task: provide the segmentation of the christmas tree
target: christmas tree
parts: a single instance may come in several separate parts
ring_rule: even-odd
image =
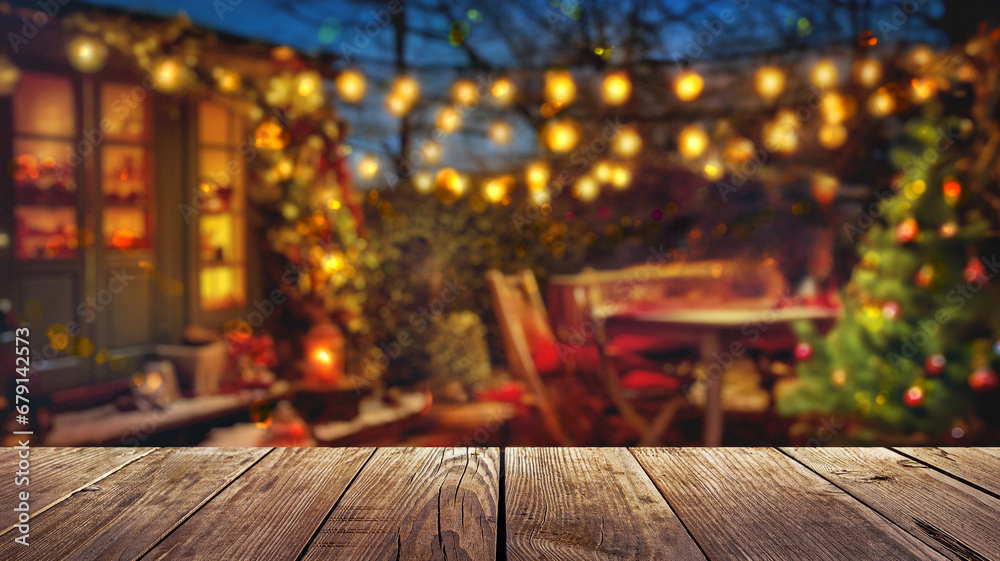
[[[914,80],[927,80],[939,93],[919,107],[894,141],[889,156],[898,173],[891,184],[843,228],[848,239],[856,245],[859,260],[843,293],[844,315],[824,337],[810,325],[796,326],[802,339],[798,383],[779,398],[779,410],[786,414],[809,413],[848,414],[878,428],[908,433],[957,434],[980,424],[981,414],[998,399],[996,367],[1000,365],[997,318],[996,276],[1000,267],[1000,256],[986,252],[995,216],[983,213],[996,203],[996,152],[998,133],[996,72],[988,69],[996,60],[997,35],[975,38],[961,51],[947,52],[912,70]]]

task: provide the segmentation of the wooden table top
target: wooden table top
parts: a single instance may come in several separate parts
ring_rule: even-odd
[[[181,559],[185,560],[440,559],[911,559],[998,560],[1000,551],[1000,448],[506,448],[303,448],[31,448],[29,484],[16,486],[17,450],[6,448],[1,454],[10,476],[0,478],[0,559]],[[29,492],[28,547],[16,543],[15,510],[21,492]]]

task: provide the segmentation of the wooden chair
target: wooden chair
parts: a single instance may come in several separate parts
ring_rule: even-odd
[[[532,343],[537,344],[541,338],[555,344],[555,339],[547,320],[547,313],[542,302],[534,275],[528,270],[515,275],[507,276],[496,270],[490,270],[485,275],[491,291],[495,310],[501,330],[508,363],[514,376],[525,382],[533,396],[547,431],[561,446],[573,445],[563,427],[553,396],[542,379],[532,352]]]

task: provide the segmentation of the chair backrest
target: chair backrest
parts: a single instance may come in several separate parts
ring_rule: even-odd
[[[491,290],[495,311],[501,330],[508,362],[515,375],[525,379],[539,376],[532,357],[532,350],[540,344],[556,342],[548,321],[548,315],[540,296],[538,286],[534,276],[530,271],[523,271],[515,275],[505,276],[497,270],[491,270],[486,273],[486,278]]]

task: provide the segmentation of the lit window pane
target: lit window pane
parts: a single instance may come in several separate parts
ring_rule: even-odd
[[[202,269],[200,276],[200,283],[201,305],[204,310],[211,311],[219,310],[243,306],[246,302],[243,283],[244,273],[242,266],[214,266]]]
[[[144,140],[147,136],[147,116],[146,109],[150,93],[140,86],[134,85],[107,83],[102,85],[101,92],[101,118],[100,127],[108,140]]]
[[[75,103],[72,83],[69,79],[51,75],[25,72],[14,96],[13,105],[15,132],[67,138],[74,138],[76,134]]]

